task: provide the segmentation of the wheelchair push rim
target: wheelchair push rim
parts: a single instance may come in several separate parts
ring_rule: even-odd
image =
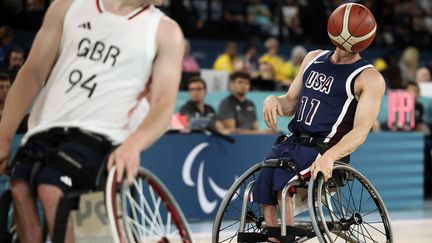
[[[106,196],[107,210],[112,232],[116,242],[151,242],[172,243],[176,242],[187,243],[193,243],[188,223],[174,198],[160,180],[148,170],[140,167],[137,177],[130,186],[125,179],[120,185],[115,181],[114,176],[115,172],[111,171],[108,177]]]
[[[320,174],[315,181],[311,179],[309,190],[310,203],[310,214],[315,232],[320,232],[316,235],[321,242],[327,242],[331,243],[344,242],[393,242],[392,233],[390,223],[389,215],[383,201],[377,191],[369,181],[360,173],[350,166],[344,165],[335,165],[333,169],[333,177],[326,182]]]
[[[258,171],[261,169],[261,163],[258,163],[242,174],[230,188],[228,192],[222,201],[220,206],[217,212],[215,221],[213,225],[212,234],[212,243],[225,242],[237,242],[236,239],[240,230],[240,225],[242,210],[244,199],[244,193],[249,184],[257,179],[259,175]],[[246,221],[244,228],[246,232],[260,232],[264,226],[264,218],[260,217],[262,214],[260,205],[258,203],[252,202],[252,198],[248,197],[247,199],[249,202],[247,206]]]

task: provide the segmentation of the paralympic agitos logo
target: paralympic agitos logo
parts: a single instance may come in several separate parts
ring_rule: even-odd
[[[225,195],[228,191],[228,189],[224,189],[217,185],[213,178],[209,176],[204,179],[204,174],[205,160],[202,160],[199,165],[198,174],[195,182],[192,178],[192,167],[196,159],[202,150],[209,146],[209,142],[203,142],[194,147],[189,153],[186,158],[183,165],[182,172],[182,177],[183,181],[187,186],[192,187],[196,187],[197,191],[198,200],[201,208],[206,214],[210,214],[215,210],[218,203],[219,199],[223,199]],[[207,184],[207,182],[213,192],[220,198],[209,200],[205,185]],[[236,175],[233,182],[237,179]]]

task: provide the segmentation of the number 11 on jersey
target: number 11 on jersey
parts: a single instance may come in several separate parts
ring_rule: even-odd
[[[310,103],[311,103],[311,107],[306,117],[305,124],[310,126],[311,125],[316,112],[320,104],[320,101],[316,99],[313,98]],[[297,118],[297,122],[301,122],[303,120],[306,107],[308,103],[308,97],[304,96],[301,99],[301,105],[299,111],[298,117]]]

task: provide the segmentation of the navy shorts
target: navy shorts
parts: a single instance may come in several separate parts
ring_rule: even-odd
[[[15,157],[12,162],[13,166],[11,180],[22,180],[30,184],[31,175],[35,162],[40,162],[35,158],[30,155],[22,156],[23,151],[32,151],[32,154],[46,154],[47,149],[58,149],[71,156],[82,165],[86,169],[86,173],[95,179],[101,167],[104,163],[107,156],[113,147],[111,143],[101,135],[87,132],[81,133],[76,131],[67,133],[59,132],[58,127],[49,131],[36,134],[30,137],[25,144],[19,148]],[[60,171],[47,165],[43,165],[33,179],[33,185],[47,184],[55,186],[61,189],[65,194],[72,191],[81,190],[87,190],[92,189],[95,185],[84,185],[74,180],[74,176],[70,175],[65,171]],[[50,162],[55,164],[55,161]]]
[[[277,205],[277,192],[282,190],[289,180],[293,178],[295,174],[284,169],[280,168],[262,168],[261,170],[253,191],[253,197],[255,202],[268,205]],[[287,157],[293,158],[301,172],[303,175],[309,171],[312,164],[318,156],[318,151],[313,147],[302,145],[292,140],[289,139],[282,143],[274,145],[264,160],[271,159],[275,159]]]

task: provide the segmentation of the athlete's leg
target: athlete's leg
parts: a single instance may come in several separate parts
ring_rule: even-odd
[[[269,227],[278,227],[277,214],[277,206],[275,205],[269,205],[263,204],[263,211],[265,222],[268,228]],[[273,237],[269,237],[269,240],[272,242],[279,242],[279,240]]]
[[[255,185],[254,190],[254,200],[262,205],[264,218],[267,227],[278,227],[278,218],[277,195],[273,191],[273,178],[274,168],[262,168],[260,175]],[[275,238],[270,236],[269,240],[272,242],[280,242]]]
[[[277,217],[277,206],[275,205],[269,205],[263,204],[263,211],[265,220],[267,227],[276,227],[278,226]]]
[[[58,204],[60,199],[64,194],[62,190],[56,186],[47,184],[40,184],[38,187],[38,196],[44,210],[46,222],[47,222],[50,237],[53,239],[54,227],[56,215]],[[64,242],[71,243],[73,242],[73,234],[72,225],[67,221],[67,228],[65,240]]]
[[[40,223],[39,223],[35,201],[31,193],[31,190],[27,182],[20,180],[12,180],[11,184],[12,186],[12,194],[14,202],[15,209],[14,211],[16,216],[17,222],[17,227],[20,240],[23,243],[31,242],[40,243],[42,242],[42,232]]]
[[[289,226],[294,226],[294,212],[293,208],[292,197],[289,195],[287,195],[286,200],[286,212],[285,217],[286,225]],[[279,208],[282,208],[281,192],[279,190],[278,195],[278,202]]]

